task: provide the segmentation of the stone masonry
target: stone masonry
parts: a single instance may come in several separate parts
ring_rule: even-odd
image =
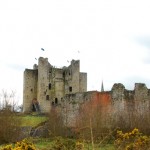
[[[23,108],[23,112],[31,112],[32,110],[33,99],[36,98],[39,104],[40,111],[43,113],[48,113],[54,105],[60,108],[61,108],[64,116],[67,115],[69,122],[66,124],[73,125],[75,121],[74,119],[77,114],[78,116],[78,111],[81,105],[89,101],[95,101],[96,103],[100,103],[102,107],[100,107],[104,113],[104,115],[111,115],[114,121],[119,119],[123,116],[129,117],[132,112],[136,113],[136,115],[141,116],[150,112],[150,89],[147,88],[145,84],[141,83],[135,83],[135,88],[132,90],[127,90],[123,84],[119,83],[115,83],[110,91],[87,91],[87,73],[80,73],[80,60],[72,60],[70,65],[68,67],[56,68],[49,63],[47,58],[40,57],[38,61],[38,65],[34,65],[33,69],[25,69],[24,74]],[[106,120],[107,124],[110,121]]]
[[[38,65],[34,64],[33,69],[25,69],[24,74],[23,96],[23,112],[31,112],[33,99],[36,98],[39,104],[39,105],[41,112],[46,113],[50,111],[51,107],[51,106],[60,104],[66,94],[72,94],[80,92],[86,92],[87,90],[87,73],[81,73],[80,70],[80,61],[78,60],[72,60],[70,65],[67,67],[57,68],[53,66],[49,63],[47,58],[40,57],[38,60]]]

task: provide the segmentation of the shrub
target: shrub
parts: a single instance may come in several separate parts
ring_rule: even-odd
[[[33,143],[26,139],[25,139],[21,141],[16,143],[14,147],[14,149],[12,145],[8,145],[4,146],[1,150],[36,150],[36,149]]]
[[[118,148],[116,149],[134,150],[148,150],[146,149],[150,148],[150,137],[147,136],[142,134],[143,133],[140,133],[138,129],[134,128],[136,129],[134,129],[130,132],[123,133],[122,131],[117,131],[117,139],[115,141],[115,146]]]
[[[61,137],[57,137],[54,142],[52,146],[52,150],[75,150],[75,148],[76,144],[74,140],[66,138],[66,139]]]
[[[54,108],[52,108],[50,113],[48,115],[48,125],[49,135],[50,137],[65,136],[65,133],[66,129],[65,131],[66,127],[65,129],[64,124],[62,116],[60,112]]]
[[[0,143],[3,144],[3,143],[16,142],[18,140],[21,130],[19,126],[19,125],[21,122],[21,121],[20,117],[16,116],[16,114],[10,110],[8,109],[2,109],[4,110],[0,110]]]
[[[1,150],[13,150],[13,148],[11,144],[9,145],[7,145],[1,148]]]
[[[84,144],[81,142],[76,142],[76,150],[83,150],[84,148]]]

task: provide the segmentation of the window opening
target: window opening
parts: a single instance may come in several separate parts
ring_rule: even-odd
[[[72,92],[72,87],[70,85],[69,90],[69,92]]]
[[[49,83],[49,90],[51,90],[51,83]]]
[[[63,77],[65,77],[65,72],[63,72]]]
[[[55,104],[59,103],[58,102],[58,99],[56,97],[55,99]]]
[[[40,111],[39,104],[36,98],[35,97],[32,101],[32,111],[35,112],[36,111]]]
[[[54,102],[52,102],[52,106],[54,106]]]
[[[46,95],[46,100],[49,100],[49,95]]]

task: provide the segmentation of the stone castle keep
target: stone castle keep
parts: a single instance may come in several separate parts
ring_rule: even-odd
[[[49,63],[47,58],[43,58],[41,56],[38,60],[38,65],[34,64],[33,69],[25,69],[24,73],[24,77],[23,98],[23,112],[30,112],[32,108],[31,109],[32,101],[35,97],[38,101],[41,112],[49,112],[51,108],[51,106],[60,104],[63,100],[65,96],[65,95],[70,94],[81,92],[86,92],[87,90],[87,73],[81,73],[80,70],[80,61],[78,60],[72,60],[70,65],[67,67],[60,68],[56,68]]]
[[[67,113],[68,120],[72,121],[70,124],[73,124],[73,119],[78,113],[79,108],[82,104],[86,102],[93,101],[96,103],[95,108],[100,104],[98,109],[101,109],[104,116],[105,121],[102,122],[109,124],[109,119],[118,120],[124,116],[126,121],[130,124],[130,117],[133,113],[142,119],[143,116],[149,116],[150,112],[150,89],[147,88],[145,84],[141,83],[135,83],[135,87],[134,90],[128,90],[120,83],[115,83],[110,91],[87,91],[87,73],[80,73],[80,61],[72,60],[70,66],[61,68],[56,68],[49,63],[47,58],[40,57],[38,61],[38,65],[34,65],[33,69],[25,69],[24,74],[23,108],[23,112],[31,112],[32,110],[33,98],[37,99],[40,110],[42,113],[46,113],[50,112],[51,108],[54,106],[59,106],[64,109],[62,109],[63,114]],[[106,115],[111,116],[108,120]]]

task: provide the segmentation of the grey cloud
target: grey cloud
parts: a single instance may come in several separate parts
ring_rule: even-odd
[[[150,36],[142,36],[144,37],[140,37],[136,38],[136,42],[141,45],[145,47],[150,49]]]

